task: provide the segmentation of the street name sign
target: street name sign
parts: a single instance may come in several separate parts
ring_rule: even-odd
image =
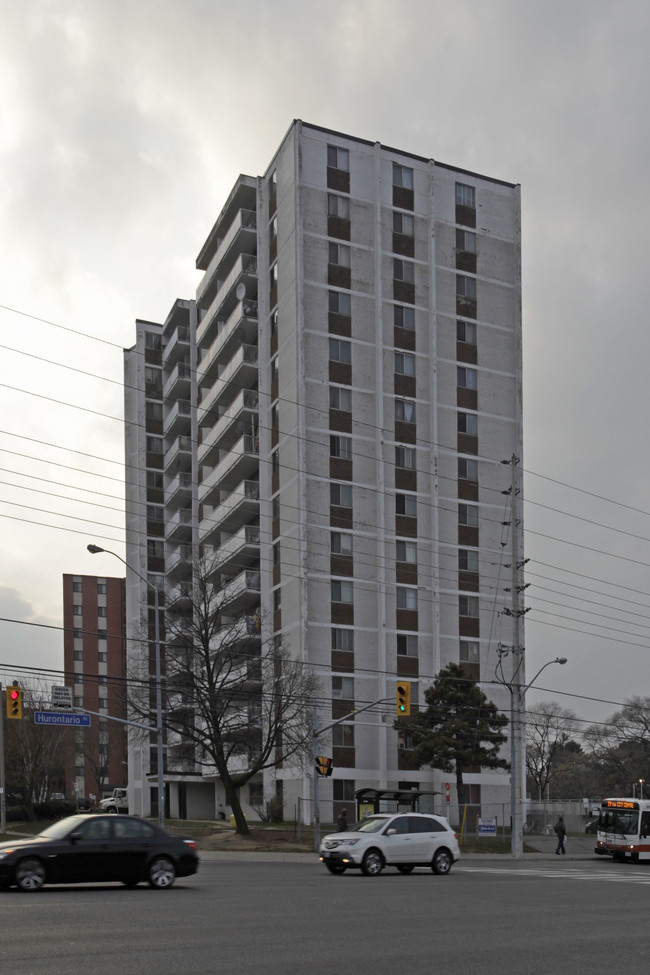
[[[48,711],[34,711],[34,723],[38,725],[72,726],[79,727],[89,727],[91,723],[91,716],[88,714],[82,714],[55,712]]]

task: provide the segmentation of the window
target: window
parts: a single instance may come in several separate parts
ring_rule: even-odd
[[[279,356],[277,355],[271,359],[270,367],[271,377],[271,382],[274,383],[278,382],[279,378]]]
[[[280,541],[273,543],[272,552],[273,566],[280,564],[281,558],[281,550]]]
[[[406,189],[413,190],[413,169],[393,163],[393,185]]]
[[[332,628],[331,633],[331,649],[349,652],[354,652],[354,631],[350,629],[336,628]]]
[[[82,628],[73,628],[73,639],[83,639],[84,632]]]
[[[346,292],[341,292],[329,291],[329,312],[333,314],[338,314],[347,317],[351,317],[351,296]]]
[[[327,146],[327,165],[329,167],[345,171],[349,171],[349,150],[330,145]]]
[[[355,793],[356,785],[355,780],[333,779],[333,801],[355,803]]]
[[[476,279],[472,277],[468,277],[464,275],[456,275],[456,295],[463,298],[475,301],[477,297]]]
[[[263,782],[250,782],[248,787],[249,793],[249,805],[254,806],[262,806],[264,801]]]
[[[477,370],[472,368],[457,366],[457,387],[475,390],[477,389]]]
[[[82,592],[82,582],[80,581],[73,581],[72,586],[72,591],[75,592]]]
[[[407,353],[395,352],[394,355],[394,371],[397,374],[413,377],[415,376],[415,356]]]
[[[401,634],[397,633],[397,654],[401,656],[407,656],[418,657],[418,637],[413,634]]]
[[[479,615],[479,600],[477,596],[459,595],[459,616],[478,619]]]
[[[394,211],[393,214],[393,232],[396,233],[412,237],[414,234],[414,219],[412,215]]]
[[[147,436],[146,439],[146,452],[152,454],[156,454],[163,455],[163,439],[159,437]]]
[[[404,609],[412,611],[417,611],[418,607],[418,594],[416,589],[398,586],[396,589],[396,604],[398,609]]]
[[[351,363],[351,342],[335,338],[329,338],[329,357],[330,361],[339,362],[349,364]]]
[[[83,659],[83,651],[81,650],[74,650],[73,653],[73,659],[76,661],[82,661]]]
[[[342,387],[330,386],[329,391],[329,401],[330,409],[333,409],[345,412],[351,412],[351,390],[347,387]]]
[[[394,305],[394,326],[410,330],[415,330],[415,310],[411,307],[399,305]]]
[[[281,609],[281,588],[276,588],[273,592],[273,607],[276,612]]]
[[[462,640],[461,639],[459,649],[459,659],[461,663],[476,664],[480,664],[480,647],[478,641]]]
[[[416,448],[399,445],[395,446],[395,463],[396,467],[412,470],[416,470]],[[409,487],[413,485],[405,485]]]
[[[279,450],[274,450],[271,455],[271,470],[273,475],[277,475],[279,472]]]
[[[456,250],[464,252],[474,254],[476,253],[476,234],[470,231],[458,229],[456,231]]]
[[[333,506],[352,508],[352,489],[351,485],[347,484],[332,483],[330,486],[330,504]]]
[[[416,419],[416,406],[415,401],[411,400],[395,399],[395,420],[400,422],[411,423],[415,423]]]
[[[475,323],[463,321],[457,321],[457,341],[460,342],[471,345],[477,345],[477,329]]]
[[[106,663],[107,661],[107,652],[105,651],[99,651],[98,654],[98,662],[101,663]]]
[[[332,676],[332,699],[354,700],[354,678],[350,677],[336,676]]]
[[[476,460],[469,458],[458,458],[458,479],[463,480],[478,482],[478,463]]]
[[[159,333],[155,333],[146,331],[145,334],[145,348],[151,350],[160,351],[162,347],[161,342],[161,337]]]
[[[153,539],[147,539],[147,555],[151,558],[164,558],[164,546],[162,541]]]
[[[475,188],[466,184],[456,183],[456,204],[474,209],[475,209]]]
[[[269,272],[270,282],[271,287],[277,286],[278,282],[278,266],[276,261],[271,267]]]
[[[162,523],[164,520],[164,508],[161,506],[147,505],[147,521]],[[99,586],[98,589],[99,592]]]
[[[77,605],[73,606],[73,615],[78,616],[82,616],[83,614],[83,607],[80,605]]]
[[[346,580],[332,580],[331,585],[331,601],[337,603],[342,603],[351,604],[353,601],[353,583]]]
[[[397,258],[393,258],[393,277],[397,280],[412,284],[414,284],[415,278],[415,265],[412,261],[407,261]]]
[[[349,198],[340,196],[333,194],[328,194],[328,215],[332,217],[336,217],[340,219],[349,220],[350,218],[350,202]]]
[[[341,267],[350,268],[351,264],[351,252],[349,246],[333,242],[329,242],[328,247],[328,264],[335,265]]]
[[[417,563],[417,543],[413,541],[397,540],[396,545],[396,561],[414,564]]]
[[[417,499],[416,495],[404,494],[396,494],[396,514],[411,517],[417,517]]]
[[[354,725],[342,724],[334,726],[332,730],[332,743],[334,746],[345,747],[354,747]]]
[[[97,613],[98,617],[106,617],[107,615],[107,608],[105,607],[99,606],[97,609]]]
[[[459,503],[458,508],[458,521],[459,525],[474,527],[478,527],[478,506],[473,504]]]
[[[457,416],[457,429],[459,433],[470,434],[468,435],[477,436],[478,432],[477,421],[478,419],[477,414],[469,413],[459,412]]]
[[[161,491],[163,490],[163,476],[160,472],[148,471],[146,479],[147,485],[147,489]]]
[[[145,415],[147,419],[158,421],[162,421],[162,403],[149,400],[147,400],[145,404]]]
[[[105,685],[107,684],[107,676],[105,675],[98,675],[98,684]]]
[[[352,438],[338,435],[330,435],[330,456],[333,457],[346,460],[352,460]]]
[[[459,570],[465,572],[478,573],[479,569],[479,563],[478,550],[472,549],[459,549],[458,555],[459,559]]]
[[[330,548],[332,554],[349,556],[353,556],[353,538],[352,534],[337,532],[331,532]]]

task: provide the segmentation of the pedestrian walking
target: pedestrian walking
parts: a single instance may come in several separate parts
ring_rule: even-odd
[[[343,808],[337,820],[337,832],[343,832],[348,830],[347,813],[347,809]]]
[[[562,816],[560,816],[554,828],[554,830],[558,838],[558,843],[555,851],[556,855],[565,854],[564,844],[566,835],[566,828]]]

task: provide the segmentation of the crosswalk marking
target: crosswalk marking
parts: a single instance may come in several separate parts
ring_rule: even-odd
[[[456,865],[455,872],[465,873],[507,874],[521,876],[533,876],[588,881],[603,881],[615,883],[630,883],[640,885],[650,885],[650,873],[644,870],[631,872],[628,867],[624,873],[600,870],[594,871],[573,868],[557,869],[538,867],[533,868],[499,867]]]

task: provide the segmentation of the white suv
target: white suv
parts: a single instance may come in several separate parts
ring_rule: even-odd
[[[399,813],[395,814],[377,814],[367,817],[347,831],[328,835],[323,840],[320,846],[320,859],[331,873],[341,874],[350,868],[360,868],[365,875],[372,876],[378,875],[386,865],[394,866],[402,873],[409,873],[417,866],[428,866],[435,874],[447,874],[460,855],[457,836],[444,818],[430,814]]]

